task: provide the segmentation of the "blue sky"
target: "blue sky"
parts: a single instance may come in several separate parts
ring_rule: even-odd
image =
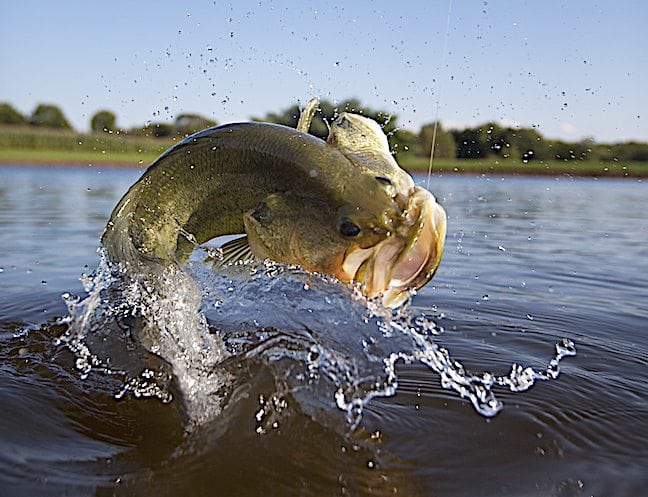
[[[317,96],[334,101],[356,96],[364,104],[398,114],[400,125],[414,130],[435,119],[439,102],[438,118],[447,126],[460,127],[495,120],[509,125],[536,126],[547,137],[575,140],[590,136],[601,142],[632,140],[648,141],[648,98],[645,91],[648,79],[648,3],[637,0],[592,3],[569,1],[454,0],[451,6],[450,27],[446,41],[447,1],[278,2],[265,0],[228,2],[212,1],[187,2],[137,1],[27,1],[3,3],[0,9],[0,101],[8,101],[24,113],[30,113],[39,101],[59,104],[76,129],[87,130],[92,113],[105,108],[116,113],[119,126],[130,127],[151,120],[170,120],[181,112],[195,112],[212,117],[220,123],[244,120]]]

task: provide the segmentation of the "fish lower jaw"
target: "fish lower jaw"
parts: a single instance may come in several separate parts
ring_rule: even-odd
[[[439,265],[444,246],[446,231],[446,213],[429,192],[421,189],[416,191],[410,200],[409,219],[395,235],[370,248],[362,249],[358,248],[348,253],[342,265],[342,271],[336,276],[343,281],[355,282],[361,285],[362,293],[369,299],[382,296],[383,306],[394,309],[404,303],[412,292],[421,287],[430,280]]]

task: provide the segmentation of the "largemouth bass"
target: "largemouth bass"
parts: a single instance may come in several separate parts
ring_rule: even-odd
[[[302,266],[306,270],[334,276],[343,282],[358,282],[362,292],[369,298],[382,296],[384,306],[393,307],[403,302],[407,291],[419,288],[429,281],[439,265],[445,240],[446,214],[430,192],[415,185],[410,175],[400,168],[390,153],[385,134],[375,121],[356,114],[342,113],[332,124],[328,139],[324,141],[306,133],[314,110],[311,103],[296,129],[267,123],[237,123],[210,128],[192,135],[170,149],[154,162],[117,204],[102,236],[102,242],[112,260],[133,268],[148,263],[183,264],[196,246],[221,235],[242,234],[246,235],[223,246],[225,261],[253,256]]]

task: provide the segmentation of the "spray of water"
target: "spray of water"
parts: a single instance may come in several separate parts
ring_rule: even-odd
[[[164,402],[171,402],[170,382],[175,377],[192,424],[199,424],[218,414],[228,378],[226,373],[219,371],[217,367],[228,356],[217,334],[211,333],[200,310],[201,297],[195,280],[185,272],[175,267],[159,268],[137,274],[109,261],[105,253],[100,250],[101,260],[98,270],[82,279],[87,295],[84,299],[68,294],[63,295],[70,315],[62,321],[68,327],[58,341],[60,345],[66,345],[76,356],[76,366],[84,377],[94,371],[123,377],[123,387],[115,396],[119,399],[128,394],[138,397],[155,397]]]
[[[433,339],[441,330],[429,315],[415,312],[407,303],[395,312],[382,307],[379,302],[366,300],[358,290],[326,276],[308,273],[298,267],[249,261],[218,272],[195,257],[189,274],[174,268],[140,278],[125,277],[122,268],[103,257],[99,269],[85,280],[87,295],[83,300],[69,295],[65,296],[68,307],[67,330],[59,341],[75,353],[77,369],[86,376],[92,373],[122,375],[123,387],[115,396],[156,397],[165,402],[171,401],[169,382],[175,377],[191,424],[201,424],[219,415],[236,382],[233,369],[224,367],[224,363],[259,361],[273,374],[276,391],[260,397],[257,421],[260,434],[278,423],[290,397],[299,403],[300,409],[325,424],[336,423],[336,411],[345,415],[347,429],[359,426],[364,408],[374,398],[394,395],[398,387],[397,362],[424,364],[441,377],[442,385],[470,401],[480,415],[493,416],[503,407],[492,390],[497,386],[521,393],[537,381],[557,378],[561,358],[575,354],[574,344],[568,340],[559,341],[546,369],[539,371],[513,363],[509,373],[501,377],[488,372],[470,373]],[[151,353],[163,361],[150,362]]]

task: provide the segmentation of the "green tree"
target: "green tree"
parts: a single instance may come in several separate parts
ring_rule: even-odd
[[[552,155],[551,158],[557,160],[567,161],[578,160],[585,160],[589,158],[589,155],[592,150],[593,142],[589,139],[578,142],[571,143],[560,141],[552,141],[547,144]]]
[[[530,128],[518,128],[516,129],[511,129],[509,139],[515,146],[518,156],[513,157],[524,161],[537,160],[547,160],[551,158],[549,152],[546,142],[537,130]]]
[[[174,128],[171,124],[163,123],[151,123],[145,128],[145,132],[148,136],[152,136],[157,138],[173,136],[174,132]]]
[[[637,161],[645,162],[648,161],[648,143],[641,143],[632,141],[632,142],[621,143],[611,146],[615,154],[620,160]]]
[[[417,134],[407,129],[400,128],[391,133],[391,134],[388,138],[390,142],[391,148],[394,154],[401,156],[410,154],[417,155],[421,155],[419,140]]]
[[[0,103],[0,124],[19,125],[26,124],[26,118],[20,113],[11,105],[8,103]]]
[[[70,124],[59,107],[51,104],[39,104],[32,113],[29,121],[31,125],[55,128],[72,129]]]
[[[518,148],[515,136],[516,130],[509,128],[505,128],[494,122],[489,122],[474,128],[469,128],[459,131],[453,133],[457,148],[457,158],[479,158],[498,157],[502,159],[507,159],[512,158],[519,159],[522,154]]]
[[[474,158],[485,158],[490,152],[480,128],[467,128],[462,130],[457,130],[452,133],[457,147],[457,158],[465,159]]]
[[[517,152],[512,144],[510,129],[504,128],[493,122],[488,122],[480,127],[478,131],[481,135],[481,139],[486,146],[486,156],[497,156],[503,158],[509,158],[517,155]]]
[[[216,121],[197,114],[184,113],[177,116],[174,123],[175,132],[181,136],[187,136],[199,131],[217,125]]]
[[[435,149],[434,156],[438,158],[455,158],[457,154],[457,147],[452,133],[446,131],[439,122],[436,127],[436,138],[434,134],[435,123],[433,122],[422,126],[418,134],[419,151],[421,156],[429,157],[431,152],[432,144],[434,137]]]
[[[91,130],[95,132],[108,132],[116,130],[116,118],[115,114],[110,111],[106,110],[100,110],[93,115],[91,119]]]
[[[648,161],[648,143],[643,143],[631,141],[630,142],[611,144],[592,144],[592,151],[587,157],[606,162],[615,161],[639,161],[644,162]]]

